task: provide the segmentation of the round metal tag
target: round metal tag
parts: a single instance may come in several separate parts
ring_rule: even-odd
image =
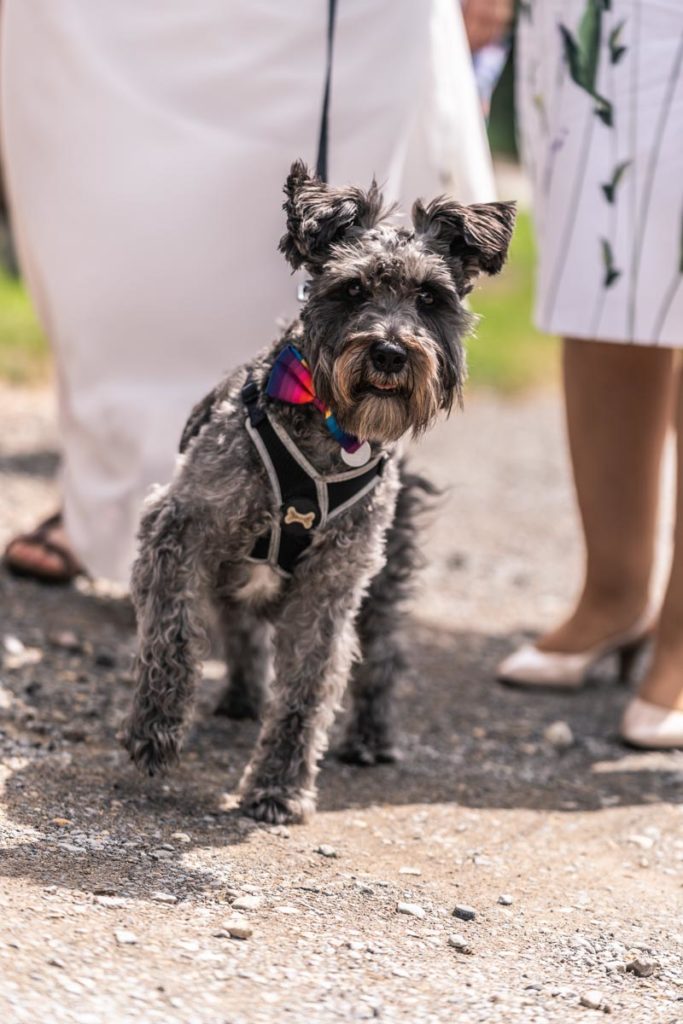
[[[351,467],[356,468],[365,465],[370,459],[372,454],[372,450],[369,442],[365,441],[361,445],[356,451],[350,452],[343,448],[341,450],[341,457],[344,463]]]

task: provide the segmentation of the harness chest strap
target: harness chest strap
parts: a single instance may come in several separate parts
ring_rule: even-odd
[[[311,543],[315,531],[362,499],[379,482],[387,457],[380,454],[369,464],[360,468],[326,476],[318,473],[303,455],[280,424],[270,418],[266,410],[259,403],[260,391],[254,379],[249,377],[241,392],[247,413],[246,428],[265,466],[279,513],[270,532],[259,537],[250,555],[251,560],[268,564],[282,575],[290,576],[299,558]]]

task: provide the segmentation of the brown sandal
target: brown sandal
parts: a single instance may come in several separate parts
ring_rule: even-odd
[[[84,571],[70,551],[65,546],[48,538],[49,532],[63,524],[62,512],[57,512],[41,523],[33,531],[18,535],[10,541],[5,550],[3,560],[6,567],[13,575],[33,579],[43,583],[54,584],[66,584],[71,582],[78,576],[84,574]],[[39,546],[46,552],[57,557],[61,560],[63,568],[59,572],[42,571],[38,568],[25,565],[21,560],[12,557],[12,549],[17,543],[22,543]]]

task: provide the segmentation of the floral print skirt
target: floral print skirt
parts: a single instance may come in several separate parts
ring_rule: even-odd
[[[539,254],[535,320],[542,329],[562,336],[683,348],[683,0],[526,0],[520,4],[517,43],[517,95],[521,150],[532,184],[534,214]]]

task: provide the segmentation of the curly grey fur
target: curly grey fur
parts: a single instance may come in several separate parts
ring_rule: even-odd
[[[420,515],[426,507],[428,498],[437,492],[425,478],[407,471],[402,463],[400,469],[401,488],[398,497],[394,519],[386,537],[386,560],[381,572],[374,579],[359,612],[357,626],[362,656],[354,666],[349,685],[352,698],[351,715],[340,756],[345,762],[363,765],[395,761],[399,755],[395,742],[392,710],[394,685],[404,675],[409,663],[405,647],[405,607],[412,590],[416,570],[420,562],[418,543]]]
[[[318,392],[331,406],[343,429],[359,432],[388,458],[381,480],[363,499],[320,528],[288,581],[255,567],[249,556],[258,537],[269,531],[278,514],[265,468],[245,427],[245,410],[240,396],[248,368],[239,368],[194,407],[183,434],[174,480],[151,495],[143,516],[132,586],[139,624],[136,695],[123,740],[137,766],[152,774],[168,767],[178,756],[196,687],[209,603],[223,624],[232,685],[222,709],[232,714],[258,714],[272,667],[264,638],[273,630],[273,675],[258,743],[240,786],[244,811],[263,821],[301,820],[314,807],[316,766],[325,748],[329,726],[356,659],[364,657],[351,679],[355,708],[345,751],[363,764],[393,755],[387,712],[392,684],[403,663],[399,641],[400,609],[414,561],[414,515],[418,482],[404,474],[393,454],[396,440],[406,431],[421,432],[460,395],[465,371],[462,341],[472,321],[459,299],[466,288],[452,242],[446,254],[428,211],[418,217],[414,231],[385,224],[379,190],[333,189],[311,177],[303,164],[296,163],[286,184],[288,231],[280,246],[295,267],[304,262],[315,275],[303,316],[248,367],[262,387],[282,347],[294,342],[310,362]],[[320,474],[344,471],[339,449],[315,408],[289,406],[260,399]],[[492,270],[504,259],[509,233],[481,228],[481,216],[499,220],[496,210],[480,207],[474,217],[480,228],[464,237],[468,264],[481,242],[481,269]],[[378,368],[372,352],[387,342],[405,352],[405,365],[389,371]]]

